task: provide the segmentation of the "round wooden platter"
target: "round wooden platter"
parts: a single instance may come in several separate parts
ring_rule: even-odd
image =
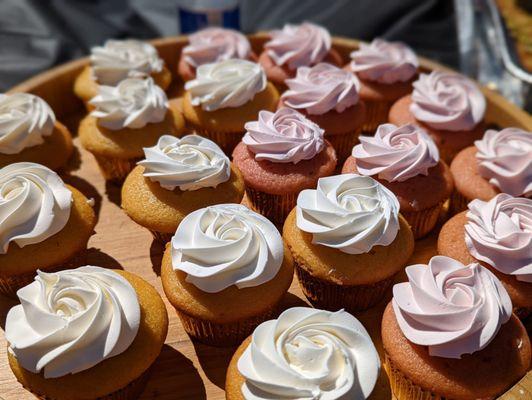
[[[64,179],[95,200],[95,208],[98,214],[98,223],[89,244],[88,264],[125,269],[139,275],[156,287],[164,298],[159,276],[160,264],[163,247],[154,242],[149,232],[132,222],[120,209],[120,188],[106,183],[100,174],[94,158],[77,145],[77,151],[71,161]],[[173,308],[166,301],[170,322],[167,340],[161,354],[156,362],[149,382],[141,399],[202,399],[217,400],[224,399],[224,386],[226,369],[234,350],[230,348],[218,348],[192,342],[182,328]],[[42,97],[52,106],[59,120],[67,124],[75,136],[79,120],[86,114],[83,105],[72,93],[73,80],[89,60],[84,58],[63,65],[36,76],[10,90],[34,93]],[[496,93],[484,88],[488,103],[487,122],[503,127],[516,126],[532,131],[532,120],[530,115],[509,103]],[[174,75],[174,82],[169,92],[169,97],[178,96],[182,91],[182,85],[175,76],[176,66],[180,50],[186,42],[185,37],[172,37],[152,41]],[[0,397],[4,399],[30,399],[34,397],[15,380],[8,366],[6,351],[0,353]],[[379,306],[357,315],[371,334],[377,346],[381,351],[380,322],[383,309],[390,296]],[[416,243],[415,253],[410,263],[426,263],[435,253],[436,233]],[[532,398],[532,372],[526,376],[501,398],[518,399]],[[306,304],[295,279],[282,307]],[[349,53],[358,46],[358,41],[335,37],[334,46],[342,53],[347,63]],[[372,398],[389,400],[391,395],[386,375],[382,370],[381,376]],[[0,325],[3,330],[6,313],[16,302],[0,296]],[[267,36],[261,33],[249,36],[253,46],[258,53]],[[421,67],[426,70],[447,68],[422,58]],[[0,348],[6,348],[5,335],[0,335]]]

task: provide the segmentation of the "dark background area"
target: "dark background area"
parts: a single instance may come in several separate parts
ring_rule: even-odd
[[[126,38],[130,37],[143,39],[176,35],[180,32],[177,8],[178,0],[0,0],[0,92],[44,70],[56,65],[89,53],[91,47],[102,43],[109,38]],[[410,45],[420,54],[454,67],[458,67],[458,50],[452,0],[240,0],[241,30],[246,33],[277,28],[289,22],[296,23],[308,20],[325,26],[334,35],[370,40],[375,37],[404,41]]]

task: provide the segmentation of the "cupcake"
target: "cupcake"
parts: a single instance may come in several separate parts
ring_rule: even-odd
[[[393,104],[389,113],[389,122],[399,126],[409,123],[414,123],[419,125],[427,131],[438,146],[442,159],[449,164],[459,151],[473,144],[475,140],[480,139],[484,132],[484,118],[486,107],[485,97],[475,82],[460,74],[440,71],[434,71],[429,74],[420,74],[419,79],[413,83],[414,89],[413,93],[403,97]]]
[[[389,376],[394,397],[399,400],[446,399],[466,400],[473,399],[493,399],[502,394],[527,373],[530,366],[531,350],[530,340],[523,325],[512,313],[512,305],[504,287],[492,273],[477,263],[466,265],[447,257],[437,256],[431,259],[428,265],[414,265],[406,268],[408,282],[395,285],[393,291],[393,299],[384,312],[382,323],[382,337],[385,354],[385,368]]]
[[[330,34],[326,29],[313,23],[306,22],[299,25],[286,24],[283,29],[270,32],[270,40],[264,44],[264,49],[259,58],[259,62],[265,70],[268,78],[281,92],[286,88],[285,80],[294,77],[298,68],[304,66],[310,67],[321,62],[329,63],[337,66],[341,66],[343,61],[341,56],[332,46],[332,42]]]
[[[231,59],[244,59],[256,61],[257,57],[252,51],[250,43],[244,34],[232,29],[217,27],[209,27],[196,32],[188,36],[188,45],[183,48],[178,63],[178,74],[184,81],[188,81],[196,77],[196,69],[203,64],[208,64]]]
[[[5,334],[8,345],[8,360],[12,371],[22,386],[40,398],[57,400],[82,399],[115,399],[126,400],[138,398],[148,379],[150,368],[160,353],[167,334],[168,318],[164,303],[155,288],[136,275],[122,270],[111,270],[93,266],[83,267],[52,273],[38,271],[34,281],[16,292],[22,304],[13,307],[6,317]]]
[[[380,365],[379,355],[369,335],[363,325],[352,315],[342,310],[334,312],[302,307],[294,307],[283,312],[277,319],[264,322],[255,329],[252,336],[242,343],[233,357],[228,367],[225,390],[227,400],[274,399],[367,399],[375,387],[379,375]]]
[[[388,114],[393,103],[402,97],[408,95],[412,90],[412,83],[417,75],[419,64],[417,57],[413,50],[405,44],[400,42],[390,42],[380,39],[374,39],[370,44],[360,43],[359,49],[350,53],[351,61],[344,69],[351,71],[357,75],[361,82],[360,97],[366,106],[366,117],[362,130],[364,134],[373,135],[378,126],[388,121]]]
[[[28,93],[14,93],[12,94],[0,94],[0,168],[10,164],[24,161],[42,164],[53,170],[58,170],[66,164],[73,151],[73,146],[70,132],[64,125],[57,121],[54,112],[42,98]]]
[[[98,85],[115,86],[127,78],[141,78],[152,77],[156,84],[165,90],[169,87],[172,78],[169,70],[165,67],[164,62],[159,56],[155,47],[148,43],[132,39],[128,40],[107,40],[103,46],[98,46],[91,49],[90,64],[84,68],[75,81],[73,90],[76,96],[86,104],[93,98],[98,95]]]
[[[272,84],[267,82],[263,69],[258,64],[244,60],[234,59],[211,64],[204,64],[197,69],[197,75],[195,79],[187,82],[185,86],[186,92],[183,99],[183,106],[184,114],[187,124],[198,134],[212,140],[219,145],[226,154],[230,154],[234,148],[240,141],[245,132],[245,123],[256,119],[260,110],[275,111],[279,98],[278,92]]]
[[[447,165],[439,159],[439,152],[434,142],[423,129],[411,124],[398,127],[392,124],[384,124],[379,126],[374,136],[361,136],[359,145],[353,148],[352,155],[343,166],[342,173],[355,173],[373,177],[395,194],[399,201],[401,213],[411,227],[415,239],[425,236],[435,227],[444,204],[452,193],[453,187],[453,181]]]
[[[469,210],[456,215],[443,226],[438,239],[438,254],[451,257],[465,264],[477,262],[491,270],[502,282],[511,298],[515,314],[524,319],[532,312],[532,199],[513,197],[507,194],[499,194],[489,201],[475,200],[469,203]]]
[[[185,330],[192,338],[208,344],[219,346],[230,346],[238,344],[250,334],[257,325],[271,318],[277,312],[277,305],[289,288],[293,278],[293,261],[289,252],[285,250],[282,238],[273,224],[264,217],[239,204],[222,204],[208,207],[192,212],[183,219],[163,256],[161,270],[161,278],[164,291],[169,301],[175,308]]]
[[[517,128],[507,128],[500,131],[487,130],[481,140],[475,141],[474,145],[466,148],[456,155],[450,167],[451,173],[455,182],[455,190],[452,196],[451,209],[456,213],[467,209],[467,204],[474,199],[488,201],[501,192],[516,196],[532,197],[532,132],[527,132]]]
[[[189,135],[180,139],[167,135],[162,135],[155,146],[144,149],[145,156],[127,177],[122,187],[122,207],[131,219],[140,225],[150,230],[155,238],[164,243],[168,242],[185,216],[195,210],[216,204],[241,202],[244,192],[244,181],[238,169],[233,167],[229,159],[214,142],[196,135]]]
[[[297,111],[287,108],[282,108],[275,112],[261,111],[258,120],[246,123],[247,133],[233,152],[233,163],[241,172],[245,181],[247,197],[254,209],[262,214],[279,226],[283,224],[287,216],[296,204],[297,196],[301,190],[315,187],[319,178],[333,174],[337,163],[335,151],[329,142],[324,140],[322,129]]]
[[[121,81],[116,87],[106,86],[99,86],[99,95],[93,98],[90,102],[96,109],[81,121],[79,127],[79,135],[82,146],[93,154],[105,179],[111,181],[121,182],[143,156],[143,148],[155,145],[162,134],[167,134],[178,136],[184,131],[184,119],[175,102],[168,102],[166,95],[162,89],[156,85],[151,78],[141,79],[134,78]]]
[[[351,311],[360,311],[371,307],[380,301],[390,287],[397,272],[401,271],[413,252],[414,240],[410,227],[406,221],[399,213],[399,202],[392,192],[372,178],[353,174],[344,174],[319,179],[316,190],[303,190],[298,197],[296,206],[289,215],[284,225],[283,237],[293,256],[299,283],[305,296],[317,307],[333,311],[344,308]]]
[[[0,293],[14,297],[17,290],[33,281],[36,270],[51,271],[74,267],[82,263],[88,240],[93,233],[96,222],[95,213],[88,199],[75,188],[65,184],[55,172],[39,164],[23,162],[9,165],[0,169]]]
[[[296,77],[285,81],[289,89],[281,96],[280,107],[285,106],[299,111],[322,128],[325,132],[326,137],[336,150],[339,161],[343,162],[350,154],[352,147],[358,142],[358,138],[365,116],[365,104],[359,101],[359,95],[360,83],[354,75],[335,66],[323,62],[312,67],[298,67]]]

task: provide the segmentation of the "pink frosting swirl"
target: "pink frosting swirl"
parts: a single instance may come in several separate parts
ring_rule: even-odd
[[[504,274],[513,275],[518,280],[532,283],[532,199],[513,197],[507,194],[500,194],[486,202],[477,199],[469,203],[467,215],[468,222],[465,226],[465,242],[472,256],[481,261],[485,262]]]
[[[428,175],[428,170],[439,163],[439,153],[436,144],[424,130],[414,124],[409,124],[398,127],[392,124],[382,124],[378,128],[374,136],[359,136],[360,143],[353,148],[352,154],[356,159],[357,168],[360,174],[370,176],[375,175],[389,182],[397,181],[402,182],[419,175]]]
[[[313,158],[322,151],[325,145],[324,140],[324,131],[318,125],[306,118],[301,113],[289,108],[281,108],[274,113],[267,111],[260,111],[258,121],[249,122],[245,124],[246,133],[242,140],[245,145],[254,153],[257,161],[267,160],[278,163],[295,163]]]
[[[325,63],[320,63],[312,67],[299,67],[295,78],[286,80],[285,82],[289,89],[282,96],[283,103],[291,108],[298,109],[305,109],[308,114],[315,115],[325,114],[332,109],[340,113],[358,102],[358,93],[360,89],[360,84],[357,78],[353,74],[348,71],[343,70],[333,65]]]
[[[216,27],[211,27],[199,31],[189,36],[189,43],[183,50],[184,59],[190,65],[197,67],[204,64],[213,63],[230,59],[248,59],[251,53],[251,47],[247,38],[241,33],[235,30]]]
[[[387,84],[391,84],[397,82],[404,82],[409,80],[416,74],[419,64],[417,57],[413,50],[408,46],[401,42],[390,42],[380,39],[375,39],[369,44],[361,43],[359,49],[349,54],[352,60],[350,64],[350,69],[358,74],[361,79]]]
[[[527,132],[517,128],[507,128],[500,131],[490,130],[486,131],[482,139],[474,142],[477,149],[476,155],[478,162],[478,169],[481,176],[489,180],[490,183],[498,188],[503,192],[516,196],[525,196],[530,197],[532,194],[532,132]]]
[[[396,284],[393,288],[393,297],[392,304],[400,329],[408,340],[419,345],[428,346],[430,356],[450,358],[460,358],[464,354],[471,354],[484,348],[495,338],[501,326],[509,320],[512,314],[512,303],[505,288],[492,272],[475,262],[466,266],[452,258],[441,256],[434,256],[427,265],[417,264],[406,268],[408,282]]]
[[[295,69],[301,66],[310,66],[321,62],[326,56],[331,48],[331,37],[329,33],[325,28],[311,23],[306,22],[300,25],[294,25],[288,24],[284,26],[282,30],[276,30],[271,32],[271,40],[265,43],[264,47],[272,60],[279,66],[287,64],[290,69]]]
[[[486,100],[478,86],[471,80],[460,74],[437,71],[433,71],[429,74],[421,74],[418,80],[413,83],[414,88],[410,110],[416,119],[426,124],[432,128],[451,131],[461,131],[473,129],[484,117],[486,106]]]

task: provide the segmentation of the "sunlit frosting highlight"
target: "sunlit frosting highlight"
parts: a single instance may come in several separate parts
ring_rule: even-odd
[[[26,148],[38,145],[44,143],[44,137],[52,135],[56,119],[53,111],[47,103],[40,97],[27,93],[14,93],[12,94],[0,94],[0,154],[15,154],[19,153]]]
[[[532,132],[528,132],[517,128],[507,128],[500,131],[491,130],[487,130],[481,140],[475,141],[475,145],[477,149],[476,157],[478,162],[478,170],[481,176],[485,178],[502,192],[510,194],[514,196],[532,196]]]
[[[174,190],[177,186],[181,191],[194,190],[206,187],[214,187],[228,180],[231,173],[230,160],[215,142],[196,135],[188,135],[180,139],[169,135],[162,135],[155,146],[148,148],[144,148],[145,159],[138,163],[145,168],[143,175],[153,181],[159,182],[162,187],[169,190]]]
[[[266,218],[239,204],[222,204],[204,208],[187,215],[180,224],[171,242],[172,263],[174,270],[180,270],[187,274],[186,280],[205,292],[216,293],[234,285],[239,289],[258,286],[271,280],[276,276],[282,264],[284,251],[282,239],[276,227]]]
[[[213,111],[224,108],[238,107],[253,99],[256,94],[264,90],[267,84],[266,76],[263,69],[260,65],[246,60],[234,59],[215,63],[202,65],[196,70],[196,79],[186,82],[185,89],[190,93],[192,106],[200,106],[207,111]]]
[[[286,24],[281,30],[275,30],[270,33],[271,37],[270,41],[266,42],[264,47],[271,59],[279,66],[286,65],[293,70],[303,66],[310,66],[321,62],[327,55],[331,48],[331,37],[329,33],[325,28],[311,23],[306,22],[299,25]]]
[[[299,229],[312,234],[312,243],[334,248],[349,254],[359,254],[366,253],[373,247],[377,245],[387,246],[395,240],[399,227],[398,215],[399,209],[399,204],[395,195],[381,184],[372,178],[355,174],[343,174],[319,179],[316,190],[303,190],[299,195],[297,201],[297,225]]]
[[[400,328],[408,340],[419,345],[428,346],[429,355],[448,358],[460,358],[465,354],[471,354],[484,348],[495,338],[501,326],[509,320],[512,314],[512,303],[502,283],[487,269],[476,263],[464,265],[453,259],[442,256],[434,256],[427,265],[417,264],[406,268],[408,282],[396,284],[393,289],[393,308]]]
[[[486,202],[477,199],[469,203],[467,215],[468,222],[465,226],[465,241],[471,255],[478,260],[485,262],[502,273],[512,275],[518,280],[532,283],[532,199],[520,198],[513,197],[507,194],[500,194]]]
[[[70,215],[72,198],[72,193],[65,185],[59,176],[53,171],[42,165],[28,162],[22,162],[9,165],[0,169],[0,254],[7,253],[11,242],[15,243],[20,247],[42,242],[62,230],[67,223]]]
[[[297,163],[303,160],[308,160],[313,158],[322,151],[325,145],[324,138],[324,131],[316,124],[298,112],[288,108],[281,108],[275,112],[263,111],[259,113],[258,120],[246,123],[245,128],[247,132],[241,141],[255,154],[255,159],[259,161],[267,160],[278,163]]]
[[[374,136],[359,136],[360,143],[353,148],[352,154],[356,159],[357,170],[360,174],[371,176],[376,175],[381,179],[391,182],[402,182],[419,175],[427,175],[429,169],[438,164],[439,160],[439,152],[434,142],[424,130],[414,125],[409,124],[398,127],[392,124],[383,124],[378,127]]]
[[[309,308],[295,307],[284,311],[277,320],[266,321],[257,327],[252,336],[252,341],[237,362],[238,370],[245,379],[242,389],[243,397],[247,400],[294,399],[321,399],[325,400],[354,399],[365,399],[369,397],[376,383],[379,373],[380,363],[378,354],[364,326],[354,317],[343,310],[332,312]]]
[[[411,48],[402,42],[390,42],[380,39],[374,39],[370,44],[360,43],[359,49],[354,51],[350,54],[351,60],[350,69],[358,75],[362,79],[386,84],[390,84],[398,82],[406,82],[414,77],[419,66],[417,56]]]
[[[84,371],[111,357],[115,356],[127,350],[136,336],[140,322],[140,308],[135,290],[127,280],[112,270],[91,266],[51,273],[38,271],[34,281],[17,292],[21,304],[12,308],[7,315],[5,334],[10,348],[23,368],[34,373],[43,372],[44,378],[55,378]]]

